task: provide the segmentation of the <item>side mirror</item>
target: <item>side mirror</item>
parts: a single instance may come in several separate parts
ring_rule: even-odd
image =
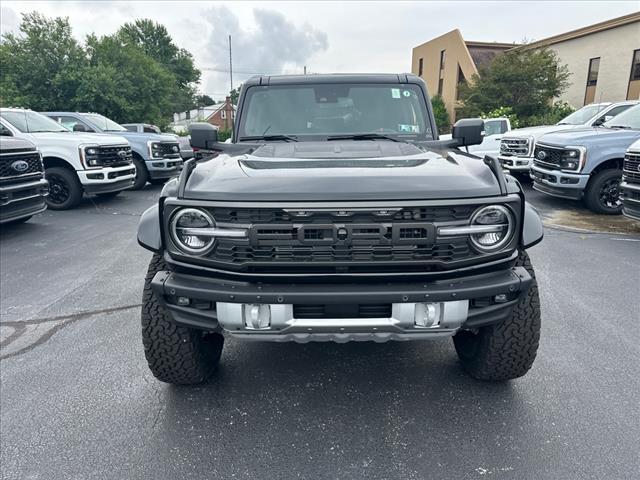
[[[212,125],[205,122],[194,122],[189,125],[191,147],[203,150],[211,150],[218,141],[218,130]]]
[[[84,124],[80,123],[76,123],[73,127],[73,131],[76,132],[87,132],[88,130]]]
[[[454,124],[452,131],[452,139],[456,140],[459,146],[463,146],[478,145],[482,143],[485,135],[484,122],[482,119],[475,119],[461,119]]]

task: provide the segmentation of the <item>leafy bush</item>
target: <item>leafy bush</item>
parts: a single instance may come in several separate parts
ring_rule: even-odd
[[[439,134],[445,134],[450,132],[451,126],[451,121],[444,102],[441,96],[437,95],[431,98],[432,108]]]
[[[227,139],[231,137],[232,131],[229,129],[219,129],[218,132],[218,140],[219,142],[223,142],[227,140]]]
[[[510,107],[500,107],[490,111],[486,113],[483,113],[479,116],[484,119],[497,118],[508,118],[510,122],[512,129],[520,128],[520,121],[516,114],[512,111],[514,110]]]
[[[564,118],[576,110],[566,102],[556,101],[544,114],[527,117],[525,126],[552,125],[557,123]]]

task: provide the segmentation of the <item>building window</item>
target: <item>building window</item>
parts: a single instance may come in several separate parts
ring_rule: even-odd
[[[440,67],[441,77],[444,70],[446,57],[446,50],[442,50],[440,54]]]
[[[590,60],[589,64],[589,68],[587,82],[587,86],[595,86],[597,83],[600,57],[594,58]]]
[[[226,119],[226,111],[223,109],[221,112],[221,119],[224,119],[222,120]]]
[[[631,81],[640,80],[640,49],[634,51],[633,56],[631,72]]]
[[[458,63],[458,72],[457,83],[456,100],[459,100],[460,96],[460,88],[462,85],[466,85],[467,82],[463,72],[462,71],[460,66]]]
[[[423,58],[420,58],[419,61],[418,72],[418,76],[420,76],[420,78],[423,74]]]
[[[436,93],[440,96],[442,96],[443,88],[443,80],[444,79],[440,78],[438,84],[438,93]]]

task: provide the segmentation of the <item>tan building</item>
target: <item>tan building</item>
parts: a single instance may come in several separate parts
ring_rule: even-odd
[[[514,47],[514,43],[496,43],[465,41],[462,36],[460,31],[456,29],[414,48],[412,58],[412,73],[417,74],[425,80],[430,95],[440,95],[443,99],[451,119],[455,119],[455,106],[458,95],[458,85],[470,81],[473,75],[478,73],[478,69],[487,64],[499,53]]]
[[[551,37],[523,46],[505,43],[467,42],[457,29],[427,42],[414,48],[412,56],[412,72],[422,77],[426,82],[431,95],[441,94],[452,120],[455,119],[455,109],[459,84],[470,80],[482,65],[490,62],[498,54],[512,48],[531,48],[547,46],[556,52],[562,64],[566,64],[571,74],[569,89],[559,98],[577,108],[595,101],[618,101],[628,99],[638,99],[640,95],[640,12],[631,14]]]

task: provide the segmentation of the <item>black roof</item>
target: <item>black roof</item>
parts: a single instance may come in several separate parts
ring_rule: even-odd
[[[395,74],[370,74],[340,73],[338,74],[318,74],[296,75],[256,76],[252,77],[245,82],[245,86],[258,85],[283,84],[296,84],[311,83],[315,84],[322,83],[396,83],[424,83],[418,76],[409,73]]]

